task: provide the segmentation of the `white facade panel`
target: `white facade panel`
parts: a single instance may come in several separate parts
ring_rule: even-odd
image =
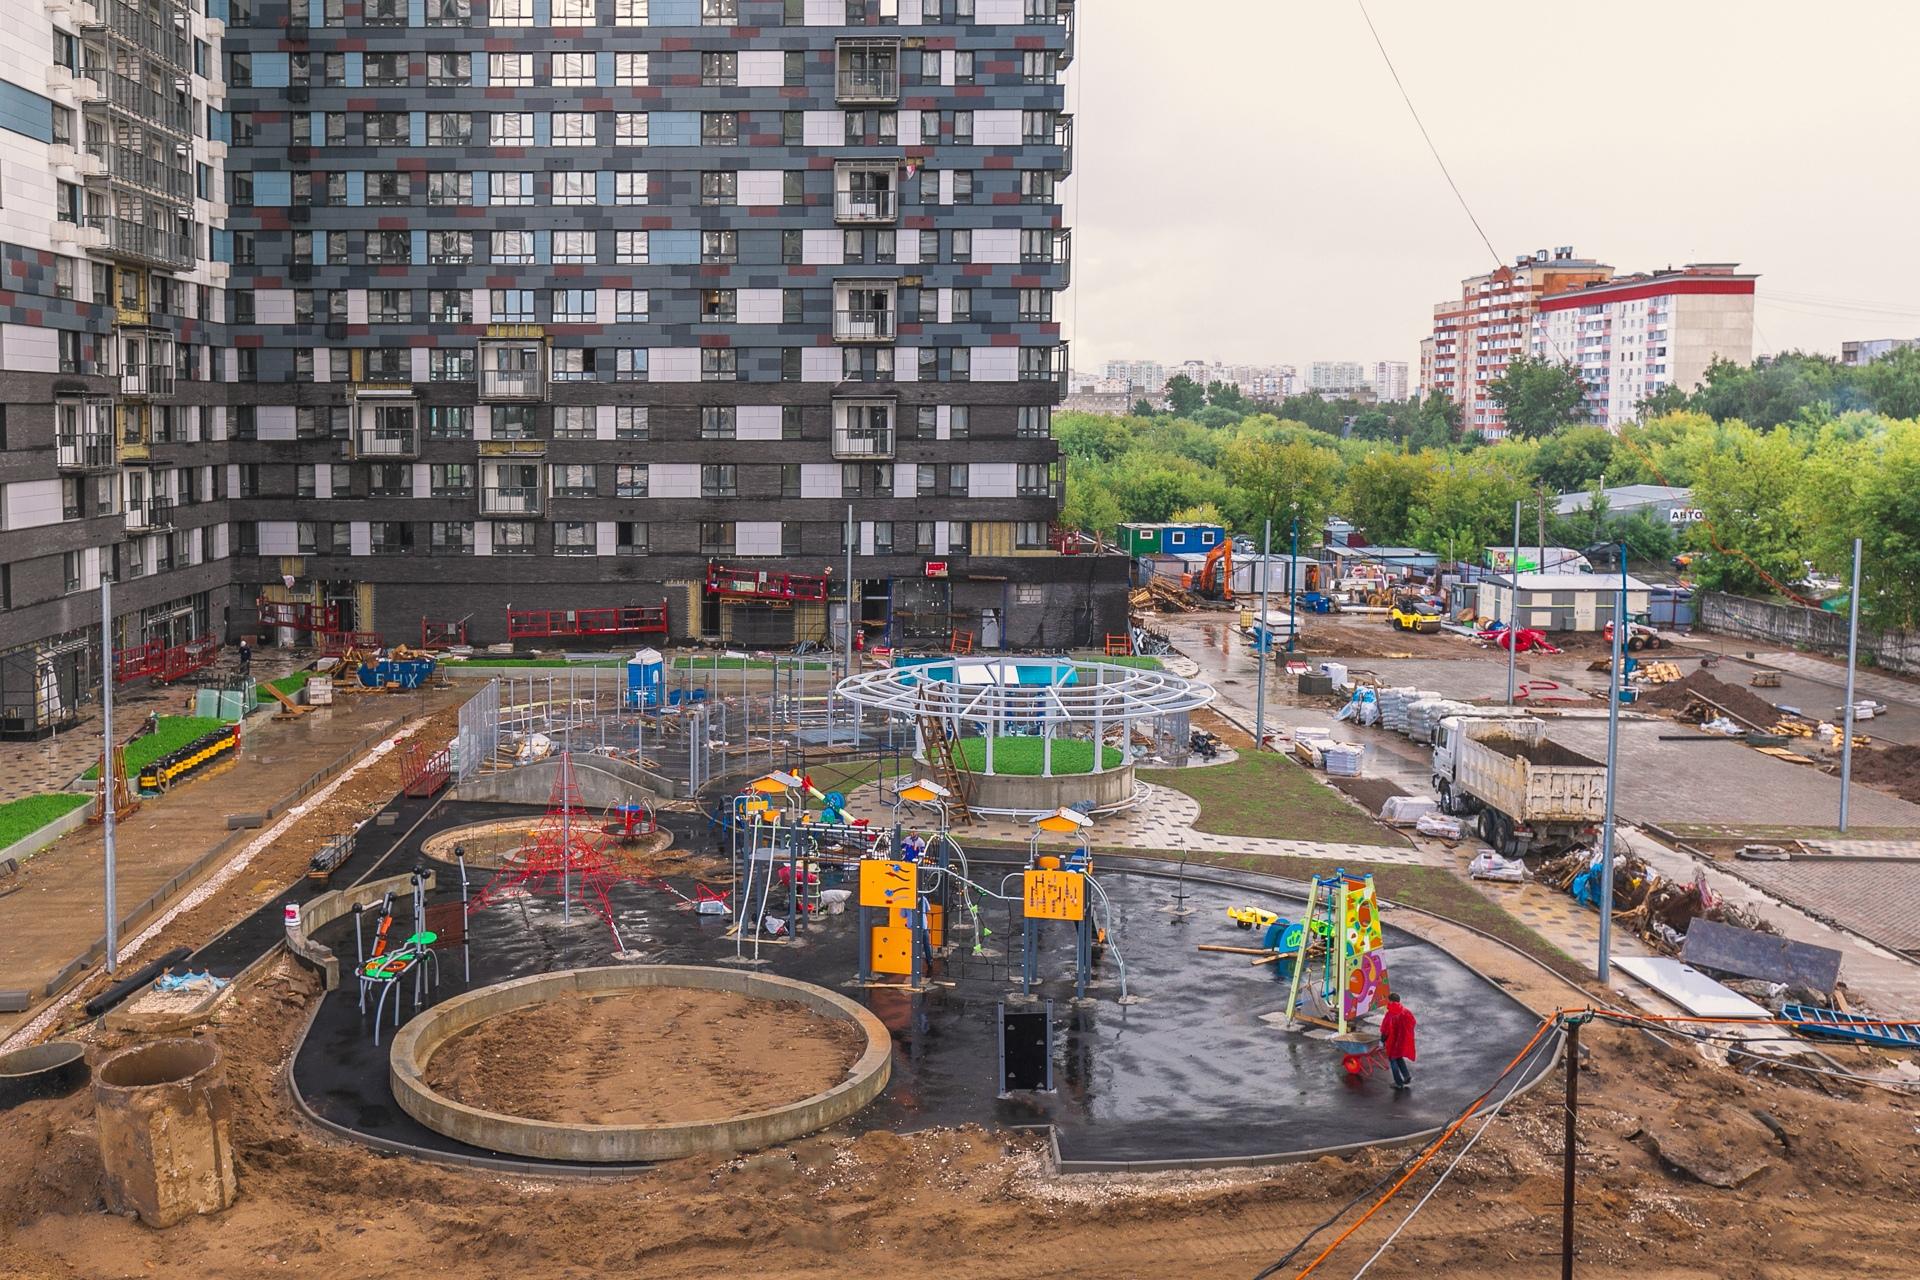
[[[261,324],[289,325],[294,323],[293,291],[286,289],[261,289],[254,292],[256,323]]]
[[[349,525],[349,545],[351,554],[357,556],[370,555],[370,523],[365,521],[351,521]]]
[[[977,0],[975,8],[975,24],[980,25],[1021,25],[1026,23],[1023,0]]]
[[[258,544],[262,555],[296,555],[298,551],[296,523],[291,521],[262,521],[257,524]],[[360,527],[363,531],[366,526],[361,523]]]
[[[697,498],[701,496],[700,464],[696,463],[649,463],[648,491],[651,498]]]
[[[742,441],[779,441],[782,436],[782,408],[778,405],[742,405],[736,409],[736,439]]]
[[[740,206],[773,207],[782,205],[784,197],[784,175],[780,170],[748,170],[737,173],[736,201]]]
[[[615,406],[604,404],[595,407],[595,439],[602,441],[610,441],[615,438],[616,424]]]
[[[813,265],[841,265],[844,259],[844,240],[842,231],[837,228],[808,228],[803,233],[803,263]]]
[[[842,376],[842,356],[838,347],[804,347],[802,351],[802,382],[839,382]]]
[[[743,50],[738,54],[737,83],[742,87],[781,87],[784,83],[784,58],[783,51],[775,49]]]
[[[595,524],[595,544],[597,556],[612,556],[617,554],[617,527],[615,522],[601,521]]]
[[[803,463],[801,473],[801,498],[838,498],[842,496],[841,467],[839,463]]]
[[[735,523],[735,554],[743,556],[778,556],[781,552],[781,521],[743,521]]]
[[[976,263],[1001,264],[1017,264],[1020,260],[1020,241],[1021,233],[1019,228],[982,228],[972,231],[972,261]]]
[[[803,145],[811,147],[829,146],[834,147],[844,146],[846,141],[846,126],[844,114],[839,111],[807,110],[803,118]],[[832,25],[843,25],[845,16],[843,9],[840,18]]]
[[[368,306],[367,291],[363,289],[348,289],[347,294],[347,323],[352,324],[368,324]]]
[[[1017,497],[1017,463],[972,462],[968,470],[968,497]]]
[[[783,289],[773,288],[769,289],[742,289],[737,291],[736,299],[738,324],[780,324],[783,317]]]
[[[1018,380],[1019,347],[973,347],[971,351],[971,380],[978,382],[1010,382]]]
[[[1022,143],[1022,111],[1017,110],[976,110],[973,114],[973,136],[975,144],[981,146],[1016,146]]]
[[[57,330],[35,326],[5,324],[0,326],[0,368],[12,371],[55,373],[59,372],[59,352]]]
[[[17,482],[4,486],[4,496],[0,498],[0,515],[4,515],[4,527],[9,530],[35,528],[60,523],[63,509],[61,480],[57,478]]]
[[[701,380],[699,348],[656,348],[651,351],[649,359],[649,380],[656,382],[697,382]]]
[[[256,427],[258,441],[294,441],[297,437],[295,406],[290,405],[259,405],[256,410]]]

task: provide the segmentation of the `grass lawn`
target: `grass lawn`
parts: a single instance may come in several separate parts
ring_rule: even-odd
[[[993,769],[997,775],[1039,776],[1042,772],[1043,756],[1042,739],[1035,737],[1000,737],[995,739]],[[1056,775],[1086,774],[1092,772],[1092,746],[1091,742],[1069,739],[1054,739],[1051,753],[1052,773]],[[986,772],[985,738],[974,737],[960,740],[959,747],[968,769],[973,772]],[[1110,769],[1119,767],[1125,758],[1118,748],[1106,747],[1103,767]]]
[[[455,669],[497,668],[607,668],[624,667],[627,661],[625,657],[575,662],[559,659],[496,657],[485,657],[466,660],[444,659],[445,666]]]
[[[43,793],[0,804],[0,850],[30,835],[44,826],[89,803],[92,797],[75,793]]]
[[[276,700],[265,690],[268,685],[278,690],[288,698],[296,700],[299,692],[308,682],[314,673],[310,671],[302,670],[256,687],[256,702],[260,704],[275,704]]]
[[[713,657],[703,657],[696,655],[678,655],[672,659],[671,665],[674,670],[697,671],[709,670],[732,671],[741,670],[743,663],[748,670],[773,670],[776,664],[774,660],[757,658],[749,659],[723,656]],[[832,662],[822,659],[804,659],[804,669],[811,671],[827,671],[832,669]]]
[[[130,783],[146,764],[230,723],[217,717],[177,716],[161,716],[155,732],[133,741],[126,749],[126,769]],[[98,779],[97,763],[82,776],[89,780]]]
[[[1267,837],[1375,845],[1398,845],[1400,841],[1333,790],[1320,784],[1305,768],[1277,754],[1246,754],[1228,764],[1196,768],[1139,770],[1140,779],[1183,792],[1201,803],[1195,829],[1217,835]]]
[[[1157,671],[1165,668],[1162,659],[1153,656],[1137,655],[1109,656],[1099,652],[1089,650],[1073,652],[1072,657],[1075,661],[1093,662]]]

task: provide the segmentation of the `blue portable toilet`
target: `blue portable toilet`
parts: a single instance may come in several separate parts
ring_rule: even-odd
[[[627,664],[627,681],[626,704],[633,708],[656,708],[660,706],[664,684],[664,662],[661,654],[656,649],[646,648],[637,651]]]

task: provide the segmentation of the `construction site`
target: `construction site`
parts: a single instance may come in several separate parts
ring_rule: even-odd
[[[421,648],[370,650],[312,635],[245,665],[218,654],[195,683],[138,672],[119,683],[116,751],[71,740],[6,746],[21,786],[78,800],[0,879],[0,1265],[20,1277],[323,1275],[899,1275],[957,1263],[978,1275],[1481,1275],[1788,1276],[1839,1264],[1865,1276],[1900,1276],[1920,1109],[1920,942],[1906,895],[1920,888],[1920,685],[1863,677],[1846,829],[1839,828],[1834,666],[1717,637],[1637,632],[1609,770],[1611,659],[1599,635],[1501,638],[1394,598],[1339,600],[1302,580],[1263,613],[1148,586],[1106,650],[1070,653],[469,650],[423,633]],[[1615,787],[1609,911],[1601,913],[1602,795]],[[1393,1008],[1418,1017],[1418,1053],[1390,1034]],[[103,898],[107,840],[114,845],[113,928]]]

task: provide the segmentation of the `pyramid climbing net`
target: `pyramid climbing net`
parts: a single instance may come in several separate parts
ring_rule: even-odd
[[[547,810],[524,844],[508,857],[468,907],[468,916],[518,890],[529,896],[541,895],[562,900],[563,910],[570,915],[575,898],[599,914],[611,933],[617,950],[625,950],[616,926],[609,891],[619,881],[637,879],[607,853],[609,842],[583,804],[569,753],[562,751]]]

